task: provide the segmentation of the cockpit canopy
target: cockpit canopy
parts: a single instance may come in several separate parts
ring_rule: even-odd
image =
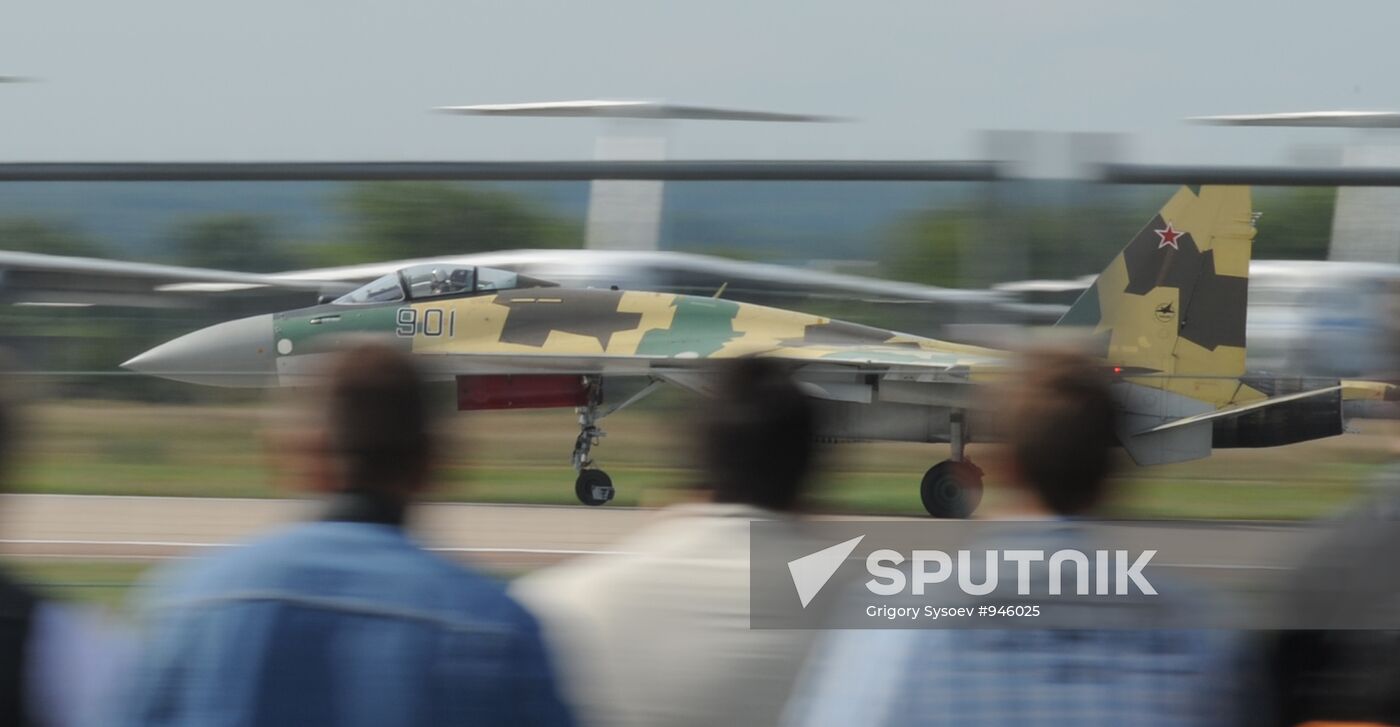
[[[521,288],[552,287],[554,283],[504,270],[487,267],[429,263],[409,267],[383,276],[335,300],[334,304],[367,304],[466,296]]]

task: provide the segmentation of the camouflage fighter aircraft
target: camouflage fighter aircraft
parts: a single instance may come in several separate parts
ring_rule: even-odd
[[[232,386],[286,386],[304,383],[321,359],[353,337],[379,335],[413,353],[432,376],[456,381],[459,410],[575,407],[581,427],[573,451],[577,496],[585,505],[603,505],[615,495],[611,479],[592,462],[601,420],[667,384],[704,394],[710,388],[712,361],[746,355],[790,362],[798,379],[825,411],[823,438],[832,441],[882,440],[951,443],[951,458],[928,469],[920,485],[923,504],[934,517],[964,517],[981,499],[981,471],[965,457],[965,444],[995,437],[968,414],[977,407],[976,386],[1007,370],[1013,353],[934,340],[791,311],[713,298],[630,290],[561,288],[546,281],[490,268],[429,263],[393,272],[325,305],[221,323],[167,342],[122,364],[131,370],[193,383]],[[1391,389],[1364,383],[1245,375],[1246,278],[1255,229],[1248,187],[1181,188],[1101,274],[1059,323],[1088,330],[1106,369],[1112,371],[1123,412],[1120,442],[1138,464],[1157,464],[1206,457],[1213,447],[1271,446],[1341,434],[1343,399],[1386,397]]]

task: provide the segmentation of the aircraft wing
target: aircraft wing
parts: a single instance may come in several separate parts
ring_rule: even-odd
[[[14,304],[61,306],[112,305],[147,307],[167,307],[189,304],[192,296],[208,297],[212,294],[264,291],[318,294],[343,292],[354,286],[333,281],[167,265],[9,251],[0,251],[0,300]]]
[[[679,372],[707,373],[716,368],[717,362],[738,356],[699,358],[596,354],[566,355],[493,353],[474,353],[468,356],[423,354],[428,373],[444,375],[499,374],[550,374],[565,373],[587,375],[641,376]],[[969,365],[994,362],[996,358],[969,356],[954,352],[891,350],[881,350],[877,347],[832,347],[779,348],[766,351],[746,352],[742,354],[788,362],[799,372],[817,372],[829,374],[889,375],[893,377],[932,381],[955,380],[965,382],[970,380]]]
[[[868,403],[876,400],[932,406],[968,406],[974,393],[970,385],[995,375],[1001,356],[970,354],[971,347],[948,344],[947,350],[890,346],[820,346],[784,347],[743,353],[791,363],[795,378],[811,397],[829,400]],[[500,353],[465,356],[420,356],[425,371],[434,378],[449,379],[458,376],[489,375],[546,375],[569,374],[658,379],[704,396],[713,393],[717,363],[725,358],[688,358],[615,355],[552,355]],[[290,359],[280,372],[285,378],[314,370],[320,363],[307,356],[303,360]]]

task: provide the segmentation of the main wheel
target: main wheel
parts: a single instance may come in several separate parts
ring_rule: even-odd
[[[583,504],[591,506],[600,506],[612,500],[615,494],[615,489],[609,476],[601,470],[595,469],[583,469],[579,474],[576,480],[575,491],[578,498]]]
[[[937,518],[962,519],[969,517],[980,503],[983,494],[982,471],[970,462],[945,460],[928,470],[922,480],[920,493],[923,504],[930,515]]]

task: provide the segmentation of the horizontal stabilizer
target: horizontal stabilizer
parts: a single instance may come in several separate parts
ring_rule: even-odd
[[[1400,401],[1400,386],[1386,382],[1358,380],[1342,380],[1340,383],[1343,394],[1342,399],[1347,402],[1362,401],[1380,401],[1389,402]]]
[[[1343,387],[1339,384],[1333,386],[1264,399],[1242,404],[1229,406],[1212,411],[1175,419],[1145,430],[1134,433],[1134,437],[1142,436],[1167,431],[1205,422],[1234,417],[1269,407],[1294,401],[1310,398],[1340,391]]]

